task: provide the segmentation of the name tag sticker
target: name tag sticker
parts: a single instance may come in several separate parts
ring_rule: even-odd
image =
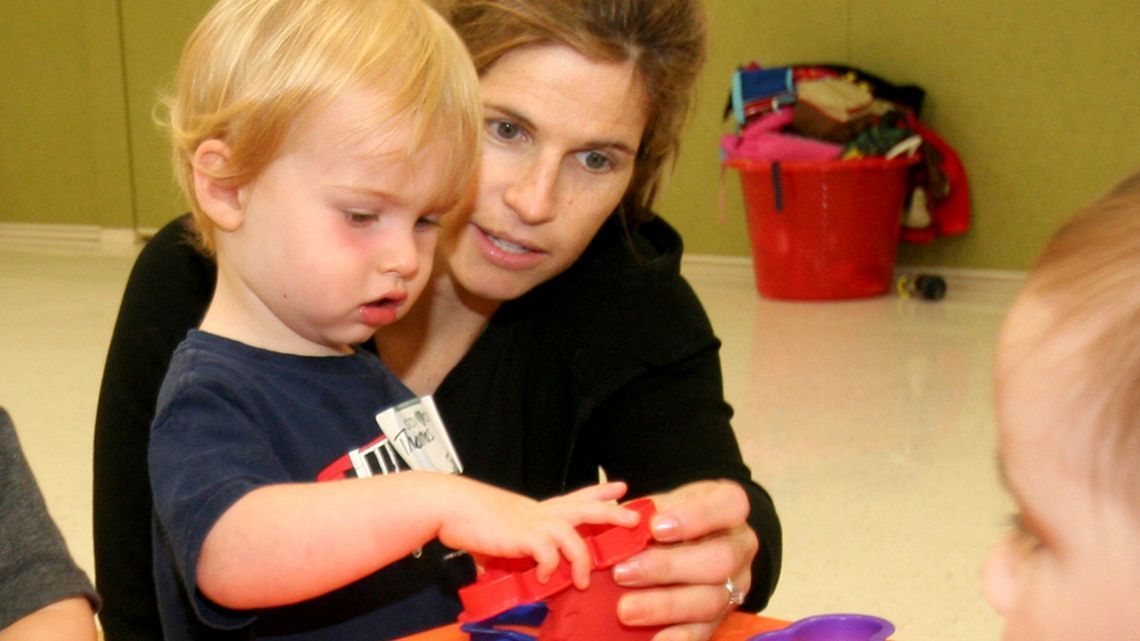
[[[376,421],[388,440],[412,470],[424,470],[458,474],[462,472],[462,466],[432,398],[428,395],[399,404],[376,415]]]

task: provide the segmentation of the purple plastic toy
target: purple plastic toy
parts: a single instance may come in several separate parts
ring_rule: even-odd
[[[874,616],[853,614],[829,614],[810,617],[800,620],[783,629],[764,633],[750,637],[747,641],[884,641],[896,630],[891,622]]]

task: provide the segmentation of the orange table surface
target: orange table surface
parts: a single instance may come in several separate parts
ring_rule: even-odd
[[[753,635],[786,627],[790,622],[742,612],[734,612],[727,617],[712,638],[712,641],[743,641]],[[468,635],[460,630],[458,623],[403,638],[403,641],[468,641]]]

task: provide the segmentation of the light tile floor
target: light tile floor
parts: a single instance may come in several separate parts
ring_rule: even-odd
[[[826,612],[870,612],[895,621],[900,641],[949,641],[998,639],[999,622],[980,595],[979,570],[989,546],[1000,537],[1011,507],[996,478],[990,383],[991,361],[997,330],[1019,283],[1016,279],[951,277],[949,297],[936,304],[888,296],[860,301],[816,303],[780,302],[759,298],[750,277],[725,278],[719,271],[686,266],[722,340],[727,395],[737,410],[736,428],[746,460],[774,496],[785,526],[784,574],[767,614],[790,619]],[[103,360],[123,286],[133,260],[131,249],[71,250],[0,246],[0,403],[10,410],[52,512],[82,567],[92,573],[90,490],[92,425]]]

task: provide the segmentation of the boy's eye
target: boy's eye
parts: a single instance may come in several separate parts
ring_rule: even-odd
[[[593,172],[603,172],[612,169],[614,165],[613,159],[608,155],[596,150],[581,152],[578,155],[579,160],[586,169]]]
[[[365,225],[374,222],[379,219],[379,214],[374,212],[360,211],[350,211],[352,210],[343,212],[348,223],[355,225]]]

